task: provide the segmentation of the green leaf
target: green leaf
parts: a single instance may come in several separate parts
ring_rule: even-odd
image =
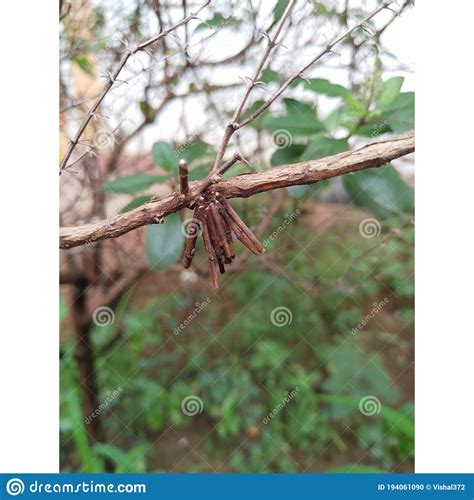
[[[215,13],[213,17],[205,22],[201,23],[196,27],[195,32],[198,32],[209,28],[213,29],[218,28],[222,28],[228,26],[237,26],[241,24],[243,20],[232,17],[226,17],[220,13]]]
[[[395,429],[402,435],[410,440],[414,440],[415,436],[415,432],[412,411],[408,412],[404,412],[391,408],[387,406],[382,406],[382,414],[389,426]]]
[[[210,170],[213,164],[207,163],[204,164],[200,165],[197,167],[191,169],[189,173],[189,180],[191,181],[204,179],[209,173]]]
[[[131,194],[144,190],[153,184],[168,179],[168,176],[154,176],[144,173],[139,173],[128,176],[120,177],[111,181],[109,181],[103,184],[103,189],[109,192]]]
[[[314,135],[323,131],[324,131],[323,124],[314,116],[305,116],[299,113],[294,112],[294,113],[276,117],[267,117],[264,122],[264,128],[270,131],[274,132],[278,130],[284,130],[293,136],[307,136]]]
[[[389,122],[387,118],[382,116],[382,117],[371,118],[368,122],[358,127],[353,133],[360,136],[365,137],[369,137],[374,138],[380,135],[388,133],[393,132],[390,127]]]
[[[140,473],[145,472],[146,468],[145,462],[143,458],[149,448],[146,444],[137,447],[128,452],[124,452],[119,448],[109,443],[97,443],[94,448],[95,452],[100,456],[112,460],[116,465],[115,473]]]
[[[152,196],[150,195],[143,195],[135,198],[121,209],[119,213],[124,213],[140,206],[150,200]]]
[[[296,163],[299,161],[302,154],[306,148],[306,146],[302,144],[293,144],[284,148],[278,149],[275,151],[271,158],[271,166],[275,167],[282,165]]]
[[[244,113],[242,119],[246,118],[251,115],[259,109],[265,102],[264,100],[260,99],[255,101],[254,101]],[[264,126],[264,121],[268,115],[268,109],[258,117],[251,122],[250,121],[250,125],[257,130],[261,130]]]
[[[260,77],[259,80],[265,83],[276,82],[277,84],[280,80],[279,74],[269,68],[265,68],[262,72]]]
[[[273,10],[273,16],[274,22],[276,22],[280,20],[284,13],[288,5],[289,1],[290,0],[278,0]]]
[[[327,131],[330,132],[334,131],[336,128],[340,126],[346,117],[345,114],[345,106],[339,106],[334,109],[324,118],[323,123]]]
[[[182,251],[184,239],[184,235],[181,227],[182,223],[181,219],[177,213],[173,213],[166,217],[162,224],[150,225],[147,230],[145,244],[148,261],[151,267],[155,269],[167,269],[178,260]]]
[[[176,155],[178,159],[185,159],[189,164],[196,160],[204,157],[211,154],[212,150],[211,146],[200,139],[196,139],[190,143],[186,143],[176,150]]]
[[[347,139],[334,139],[326,137],[321,137],[316,139],[307,146],[301,157],[300,161],[305,161],[314,160],[328,156],[330,156],[349,150],[349,145]]]
[[[143,114],[148,120],[152,120],[154,118],[156,111],[154,108],[145,101],[140,101],[139,105],[140,109]]]
[[[71,61],[80,67],[80,69],[90,76],[94,76],[94,71],[93,73],[92,67],[89,61],[85,55],[81,54],[71,57]]]
[[[305,88],[314,92],[322,94],[328,97],[344,97],[350,96],[350,91],[341,85],[332,83],[329,80],[316,78],[305,82]]]
[[[284,98],[283,101],[287,111],[287,114],[294,114],[296,115],[301,114],[304,116],[308,115],[313,116],[315,115],[315,109],[312,103],[307,102],[290,98]]]
[[[387,217],[394,214],[398,214],[412,211],[414,207],[414,200],[413,189],[404,182],[396,169],[389,165],[378,169],[370,169],[355,173],[343,176],[344,187],[355,205],[369,209],[377,215],[381,217]]]
[[[82,468],[81,472],[92,473],[104,472],[102,464],[98,457],[93,453],[89,443],[85,425],[85,419],[91,417],[88,415],[83,415],[81,404],[79,386],[74,379],[70,376],[70,380],[68,386],[72,388],[65,400],[65,404],[68,410],[74,429],[72,440],[74,442],[75,450],[80,459]]]
[[[414,92],[400,93],[384,111],[383,116],[386,117],[391,128],[395,132],[402,132],[414,128]]]
[[[385,108],[387,106],[400,94],[400,90],[404,81],[404,77],[394,77],[389,79],[383,83],[377,97],[377,107],[381,108]]]
[[[178,155],[173,149],[170,145],[164,142],[156,142],[152,148],[152,155],[154,163],[161,168],[166,170],[171,173],[176,173],[178,165]]]

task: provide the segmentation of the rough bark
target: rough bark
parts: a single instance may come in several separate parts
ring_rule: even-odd
[[[392,160],[413,152],[415,148],[414,132],[410,131],[402,135],[364,146],[356,150],[342,153],[326,158],[273,168],[262,172],[238,175],[232,178],[218,181],[211,186],[212,190],[221,193],[225,198],[248,197],[258,193],[296,185],[312,184],[327,179],[369,168],[381,167]],[[183,196],[176,192],[158,201],[150,202],[130,211],[93,224],[89,224],[77,227],[64,227],[60,229],[60,248],[66,249],[110,238],[114,238],[145,225],[159,223],[168,215],[190,205],[201,193],[210,188],[208,180],[190,182],[187,195]]]

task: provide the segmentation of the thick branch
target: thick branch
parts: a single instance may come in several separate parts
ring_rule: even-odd
[[[402,135],[367,145],[359,149],[312,161],[283,166],[256,173],[242,174],[229,179],[219,181],[212,185],[212,189],[222,194],[225,198],[248,197],[258,193],[295,185],[311,184],[334,177],[368,168],[380,167],[399,157],[414,152],[414,132],[410,131]],[[60,248],[65,249],[119,236],[139,227],[160,222],[166,216],[190,205],[205,189],[209,189],[209,183],[205,181],[197,181],[189,184],[189,192],[184,198],[176,192],[156,202],[150,202],[128,212],[94,224],[89,224],[78,227],[65,227],[60,229]]]

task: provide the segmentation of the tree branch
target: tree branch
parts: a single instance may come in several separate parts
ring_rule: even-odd
[[[259,77],[272,51],[277,46],[277,41],[284,25],[296,4],[296,0],[290,0],[283,14],[276,31],[272,38],[268,37],[268,43],[262,58],[255,71],[239,104],[236,109],[230,122],[226,129],[217,153],[214,164],[210,173],[210,178],[214,177],[220,166],[229,142],[236,129],[236,125],[243,111],[249,97],[252,91],[256,85]]]
[[[279,167],[256,173],[242,174],[229,179],[221,180],[211,185],[213,190],[222,194],[225,198],[248,197],[258,193],[295,185],[312,184],[327,179],[368,168],[374,168],[382,166],[394,159],[414,152],[414,132],[410,131],[402,135],[364,146],[356,150],[342,153],[317,160]],[[168,215],[191,205],[200,194],[210,187],[207,180],[190,182],[188,194],[184,198],[176,191],[159,201],[147,203],[133,210],[96,223],[75,227],[64,227],[60,229],[60,248],[66,249],[110,238],[114,238],[142,226],[159,223]]]
[[[118,77],[130,57],[138,52],[143,51],[175,30],[179,27],[186,24],[192,19],[196,19],[199,12],[205,8],[209,4],[211,0],[207,0],[197,11],[182,19],[174,25],[148,40],[136,46],[135,48],[126,50],[113,73],[108,75],[108,80],[99,96],[92,106],[89,110],[72,140],[70,141],[69,146],[60,164],[60,176],[68,167],[68,162],[72,154],[87,126],[90,122],[105,97],[117,80]]]
[[[326,46],[321,52],[302,68],[291,75],[271,97],[266,101],[253,113],[241,122],[233,124],[233,131],[238,130],[254,120],[270,107],[274,101],[280,97],[296,79],[303,77],[304,79],[304,73],[323,57],[325,55],[331,52],[335,45],[339,43],[351,34],[355,30],[362,27],[366,23],[374,17],[381,11],[387,8],[390,4],[394,3],[393,0],[385,0],[383,4],[370,13],[361,21],[350,28],[342,34],[331,41]]]

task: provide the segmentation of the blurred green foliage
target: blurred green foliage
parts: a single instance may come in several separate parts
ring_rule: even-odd
[[[328,471],[339,466],[368,467],[389,471],[400,463],[410,464],[413,456],[413,411],[409,390],[399,377],[411,366],[411,341],[413,310],[413,227],[404,214],[383,220],[381,234],[374,239],[363,239],[354,220],[341,220],[331,231],[318,234],[308,230],[303,212],[285,232],[269,243],[269,250],[278,250],[280,266],[294,273],[293,282],[254,263],[248,269],[227,278],[220,293],[214,296],[204,284],[183,288],[178,292],[158,295],[141,308],[123,301],[115,311],[115,324],[96,328],[92,337],[96,353],[122,328],[123,340],[96,360],[101,401],[119,385],[124,391],[100,414],[109,442],[91,449],[85,435],[86,424],[80,410],[75,380],[76,366],[71,354],[62,357],[62,435],[64,471],[100,470],[106,458],[114,463],[117,471],[138,472],[146,470],[265,472]],[[369,417],[360,412],[359,401],[370,394],[381,402],[380,412]],[[183,400],[193,394],[202,400],[202,412],[190,417],[182,411]],[[270,320],[274,309],[283,305],[291,312],[291,322],[278,326]],[[385,296],[389,302],[355,335],[354,328]],[[183,329],[179,325],[209,296],[210,302]],[[296,395],[266,423],[262,421],[297,387]],[[282,211],[274,219],[272,232],[286,215]],[[174,451],[159,451],[171,437]],[[72,344],[64,343],[64,353],[70,353]],[[348,457],[345,464],[336,457]],[[303,283],[315,285],[310,291]],[[253,209],[249,218],[257,220]],[[178,444],[184,437],[184,450]],[[382,244],[383,235],[391,236]],[[160,455],[170,453],[166,460]]]

